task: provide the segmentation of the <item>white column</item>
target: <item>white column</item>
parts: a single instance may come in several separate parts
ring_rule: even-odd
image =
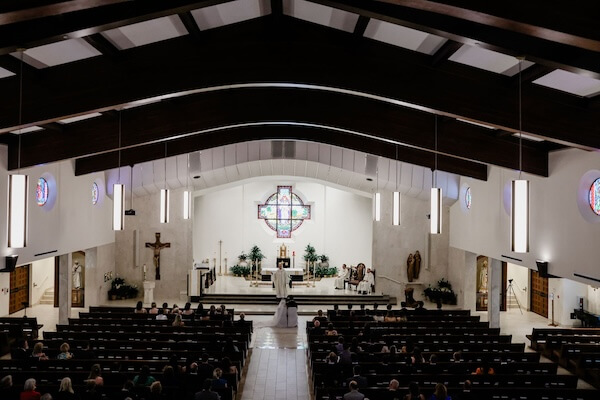
[[[72,287],[71,289],[72,281],[71,267],[73,262],[71,253],[59,256],[59,290],[58,294],[59,314],[59,324],[68,324],[68,319],[71,315]]]
[[[488,316],[489,326],[492,328],[496,328],[500,327],[500,305],[501,297],[502,275],[502,261],[490,258],[490,262],[488,270]]]

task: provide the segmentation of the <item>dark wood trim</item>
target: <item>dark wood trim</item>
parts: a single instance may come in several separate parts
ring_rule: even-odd
[[[202,34],[193,16],[190,11],[178,14],[178,16],[184,25],[186,29],[192,38],[193,37],[197,41],[201,41],[202,37]]]
[[[120,50],[116,47],[107,39],[99,33],[87,36],[84,36],[83,39],[89,44],[105,56],[112,58],[116,58],[120,56]]]
[[[464,45],[452,40],[447,40],[432,56],[431,66],[436,66],[443,62],[447,61],[449,57],[450,57]]]
[[[369,23],[370,19],[368,17],[361,15],[358,19],[354,29],[353,32],[354,35],[361,37],[363,36]]]

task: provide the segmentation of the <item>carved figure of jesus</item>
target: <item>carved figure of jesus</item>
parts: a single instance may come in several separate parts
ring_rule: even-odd
[[[155,267],[155,279],[160,281],[160,251],[164,248],[170,248],[172,243],[160,243],[160,236],[161,234],[157,232],[156,234],[155,232],[156,240],[154,243],[148,242],[145,245],[146,248],[152,248],[154,252],[153,260]]]

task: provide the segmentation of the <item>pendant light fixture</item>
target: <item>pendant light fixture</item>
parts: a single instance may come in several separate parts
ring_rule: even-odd
[[[398,145],[396,145],[396,155],[395,159],[396,167],[396,187],[393,193],[392,198],[392,225],[397,226],[401,224],[401,195],[398,189]]]
[[[432,172],[431,204],[430,211],[430,234],[441,234],[442,224],[442,189],[436,186],[437,158],[438,158],[437,151],[438,120],[436,114],[435,119],[435,133],[434,144],[435,148],[434,161],[434,168]]]
[[[522,58],[519,58],[519,117],[519,179],[512,180],[511,209],[511,251],[518,253],[527,253],[529,250],[529,181],[521,179],[522,171]]]
[[[164,189],[161,189],[160,194],[160,223],[169,223],[169,198],[170,196],[169,191],[167,188],[167,142],[165,142],[165,153],[164,164],[165,166]]]
[[[20,173],[21,143],[22,104],[23,86],[23,56],[24,50],[20,49],[19,96],[19,113],[18,118],[19,128],[18,147],[17,174],[9,174],[8,179],[8,247],[13,248],[22,248],[26,247],[27,239],[27,218],[28,196],[28,176]]]
[[[379,222],[381,218],[381,195],[378,189],[378,168],[377,166],[376,173],[376,191],[373,196],[373,219],[375,222]]]
[[[118,132],[118,179],[117,183],[113,184],[113,230],[119,231],[124,229],[124,203],[125,199],[124,186],[120,181],[121,155],[121,110],[119,111]]]
[[[189,152],[187,155],[187,163],[186,186],[186,190],[184,191],[183,200],[183,216],[184,220],[186,220],[190,219],[191,213],[191,192],[189,186]]]

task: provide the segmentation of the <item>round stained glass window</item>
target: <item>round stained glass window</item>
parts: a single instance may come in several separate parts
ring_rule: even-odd
[[[36,201],[38,206],[44,206],[48,200],[49,193],[49,189],[47,181],[44,178],[40,177],[37,184],[36,191]]]
[[[96,205],[99,199],[99,191],[98,186],[96,182],[93,182],[92,187],[92,204],[95,205]]]
[[[600,215],[600,178],[597,178],[592,184],[589,190],[589,204],[593,211],[596,215]]]
[[[464,199],[466,208],[469,209],[471,208],[472,200],[471,189],[472,188],[468,187],[465,192],[465,197]]]

